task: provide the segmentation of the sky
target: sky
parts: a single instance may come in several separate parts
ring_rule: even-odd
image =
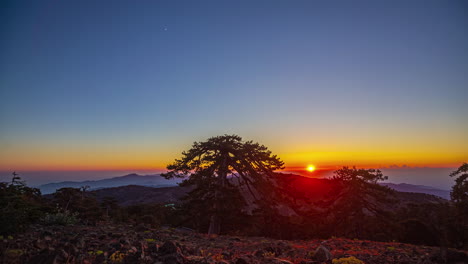
[[[468,29],[468,5],[463,1],[164,1],[46,1],[1,1],[0,8],[0,171],[42,172],[53,171],[160,171],[197,141],[224,134],[236,134],[265,145],[285,161],[286,169],[293,170],[313,164],[319,169],[329,170],[343,165],[394,169],[398,167],[415,168],[414,177],[424,184],[424,175],[415,171],[421,168],[453,169],[468,161]]]

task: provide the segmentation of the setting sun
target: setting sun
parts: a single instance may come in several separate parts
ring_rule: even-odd
[[[316,169],[314,165],[308,165],[307,168],[308,171],[311,172],[315,171],[315,169]]]

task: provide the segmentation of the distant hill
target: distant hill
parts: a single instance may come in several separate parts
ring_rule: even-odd
[[[41,190],[42,194],[50,194],[61,188],[68,187],[79,188],[83,186],[90,186],[90,190],[94,190],[106,188],[110,188],[130,185],[134,185],[159,188],[164,187],[170,187],[177,186],[177,183],[181,182],[181,179],[177,179],[167,180],[159,175],[161,174],[148,175],[128,174],[128,175],[93,181],[66,181],[62,182],[45,184],[38,187]],[[298,183],[295,187],[299,188],[299,192],[304,193],[308,193],[307,196],[322,196],[326,192],[328,183],[322,179],[309,178],[292,174],[282,174],[282,177],[288,177],[293,176]],[[400,192],[423,193],[437,196],[449,200],[450,198],[450,191],[435,188],[427,186],[402,183],[398,184],[390,183],[383,183],[381,184]],[[309,192],[313,189],[313,193]]]
[[[94,190],[102,188],[107,188],[123,186],[132,185],[136,185],[152,187],[167,187],[176,186],[182,179],[175,179],[167,180],[158,174],[152,175],[148,175],[128,174],[128,175],[106,179],[91,181],[69,181],[54,183],[45,184],[38,187],[41,191],[42,194],[48,194],[53,193],[57,190],[61,188],[67,187],[78,188],[84,186],[89,186],[90,190]]]
[[[450,191],[446,190],[443,190],[427,186],[421,185],[415,185],[403,183],[398,184],[390,183],[382,183],[382,186],[383,185],[400,192],[422,193],[438,196],[448,200],[450,199]]]
[[[191,187],[181,187],[177,186],[171,187],[164,187],[158,188],[142,186],[133,185],[124,186],[118,187],[101,189],[90,192],[100,201],[106,197],[111,197],[115,199],[120,206],[127,206],[139,204],[152,203],[176,203],[188,192],[193,188]]]

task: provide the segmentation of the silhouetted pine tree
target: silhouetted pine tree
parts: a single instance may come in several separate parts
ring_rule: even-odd
[[[284,163],[275,155],[264,146],[250,141],[242,141],[242,138],[236,135],[225,135],[210,138],[204,142],[195,142],[190,150],[182,153],[182,158],[167,166],[168,171],[164,176],[169,179],[175,177],[187,177],[183,184],[196,186],[194,190],[190,193],[186,200],[192,203],[193,209],[210,216],[208,234],[218,234],[221,230],[221,221],[228,214],[232,215],[237,213],[245,201],[239,190],[240,186],[245,187],[255,201],[261,195],[264,200],[272,192],[273,186],[270,178],[274,175],[273,171],[282,168]],[[234,179],[239,182],[234,184]]]

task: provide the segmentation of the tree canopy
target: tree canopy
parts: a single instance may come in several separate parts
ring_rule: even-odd
[[[347,236],[351,235],[358,238],[362,236],[364,228],[362,226],[364,218],[371,216],[386,220],[388,216],[385,211],[385,204],[391,202],[390,195],[393,192],[388,188],[377,183],[387,179],[380,170],[374,169],[362,169],[345,167],[335,171],[331,180],[334,182],[336,187],[330,192],[323,205],[327,210],[328,214],[331,218],[336,235],[343,235]]]
[[[468,210],[468,163],[463,163],[457,170],[453,171],[450,175],[452,177],[456,177],[455,181],[455,185],[452,188],[451,195],[452,201],[453,201],[459,206],[461,206]]]
[[[270,179],[276,170],[284,168],[284,163],[266,147],[252,141],[244,141],[238,135],[224,135],[209,138],[207,141],[194,143],[190,150],[182,152],[182,158],[167,166],[168,172],[162,175],[167,178],[185,177],[183,184],[197,186],[188,196],[192,198],[205,206],[210,214],[210,224],[208,233],[216,234],[220,232],[222,215],[227,214],[226,210],[230,202],[235,202],[236,199],[243,199],[239,192],[239,188],[245,186],[247,191],[255,200],[259,194],[267,193],[272,185]],[[206,204],[212,202],[207,208]]]
[[[2,208],[2,212],[0,215],[0,234],[11,233],[24,230],[26,226],[40,218],[42,206],[42,198],[40,189],[28,187],[24,181],[23,182],[16,172],[14,172],[11,182],[0,182],[0,208]]]
[[[468,163],[463,163],[457,170],[453,171],[450,175],[451,177],[455,177],[455,183],[451,191],[451,199],[455,207],[455,211],[456,225],[458,228],[457,233],[460,239],[460,243],[466,245],[468,242]]]

